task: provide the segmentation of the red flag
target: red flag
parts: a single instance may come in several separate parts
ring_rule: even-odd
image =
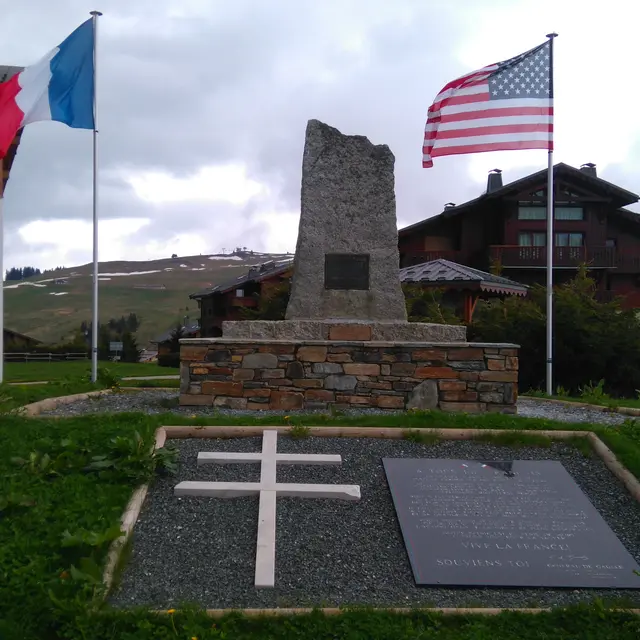
[[[551,40],[504,62],[496,63],[465,75],[445,85],[429,108],[423,147],[423,168],[433,167],[433,157],[502,150],[542,149],[553,150],[553,77]]]

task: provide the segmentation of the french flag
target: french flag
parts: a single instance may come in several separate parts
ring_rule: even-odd
[[[93,20],[89,19],[81,25],[59,45],[32,66],[27,67],[7,81],[0,84],[0,158],[5,156],[16,134],[20,128],[33,122],[50,120],[64,123],[70,127],[82,129],[94,129],[94,35]]]

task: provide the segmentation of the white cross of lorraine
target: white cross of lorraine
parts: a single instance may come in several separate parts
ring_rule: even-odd
[[[174,496],[195,496],[227,498],[260,494],[254,585],[258,588],[274,588],[275,571],[276,497],[331,498],[353,501],[360,500],[360,487],[356,485],[301,484],[293,483],[276,483],[276,464],[341,465],[341,455],[305,454],[289,454],[277,453],[277,430],[263,430],[262,453],[199,452],[197,461],[198,465],[213,463],[223,464],[236,463],[261,463],[260,481],[256,483],[242,482],[230,482],[182,481],[174,487]]]

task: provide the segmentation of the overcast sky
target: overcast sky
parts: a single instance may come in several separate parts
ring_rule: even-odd
[[[374,143],[386,143],[394,151],[398,224],[403,226],[440,212],[445,202],[459,203],[482,193],[488,170],[499,167],[506,182],[546,166],[546,151],[503,152],[436,158],[433,169],[421,168],[423,133],[428,106],[445,83],[464,73],[521,53],[543,42],[548,31],[560,33],[555,42],[555,160],[575,165],[594,161],[600,176],[640,193],[640,86],[634,81],[639,10],[625,0],[475,0],[131,0],[54,0],[0,0],[0,64],[25,66],[34,63],[87,19],[90,9],[100,9],[98,53],[100,188],[100,260],[136,260],[214,252],[240,245],[263,251],[293,251],[297,234],[302,153],[306,121],[315,117],[347,133],[365,135]],[[26,126],[5,198],[5,268],[30,264],[42,268],[82,264],[91,261],[91,133],[47,121]]]

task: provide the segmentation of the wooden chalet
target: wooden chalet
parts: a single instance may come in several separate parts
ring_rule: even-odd
[[[542,170],[503,186],[501,171],[497,169],[489,173],[486,192],[471,201],[461,204],[447,203],[444,212],[399,230],[400,267],[405,267],[439,259],[444,259],[481,270],[498,272],[512,280],[529,285],[546,282],[546,237],[547,169]],[[639,196],[598,177],[595,165],[590,163],[577,168],[560,163],[554,166],[554,281],[560,283],[572,277],[580,265],[586,265],[591,276],[597,281],[599,299],[608,300],[617,295],[624,296],[624,305],[628,308],[640,307],[640,215],[624,208],[639,201]]]
[[[242,309],[258,307],[261,296],[271,289],[289,281],[293,272],[293,259],[284,261],[270,261],[250,268],[248,272],[235,279],[209,289],[192,294],[188,297],[197,301],[200,312],[200,323],[201,337],[220,337],[222,333],[222,321],[243,319]]]
[[[163,334],[155,339],[150,340],[150,344],[157,346],[157,355],[170,355],[173,351],[173,341],[176,327],[172,327]],[[181,325],[182,335],[183,338],[194,338],[201,337],[199,323],[196,321],[192,321],[188,318],[185,318],[183,324]]]

